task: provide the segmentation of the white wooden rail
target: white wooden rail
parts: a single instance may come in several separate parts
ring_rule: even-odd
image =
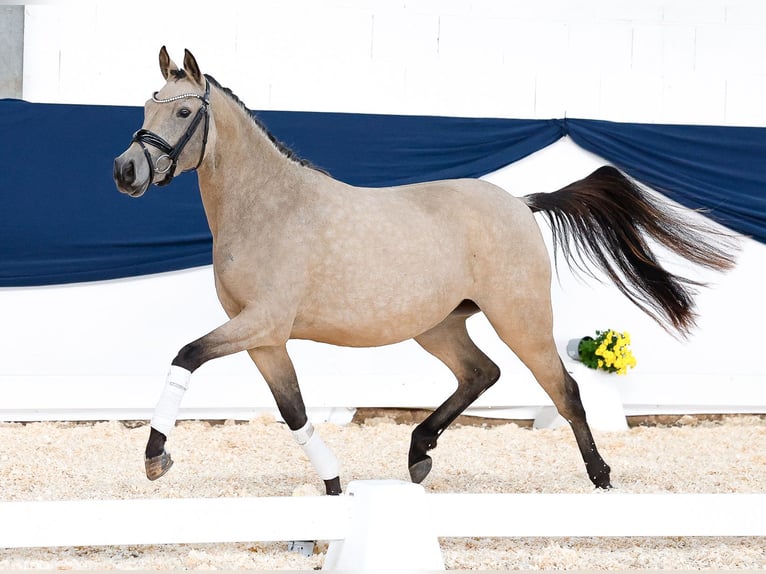
[[[344,569],[342,564],[352,564],[356,570],[386,570],[443,569],[438,549],[438,537],[679,536],[766,536],[766,494],[623,494],[612,491],[578,494],[426,494],[421,486],[401,481],[355,481],[348,484],[347,494],[337,497],[302,497],[43,501],[0,502],[0,548],[297,540],[332,540],[325,563],[325,569]]]

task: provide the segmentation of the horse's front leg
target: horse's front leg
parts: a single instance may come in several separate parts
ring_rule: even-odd
[[[304,451],[325,485],[326,495],[336,495],[341,493],[338,462],[334,454],[325,444],[307,417],[296,374],[291,360],[284,345],[269,347],[263,347],[247,350],[269,386],[281,415],[291,431],[293,437]]]
[[[145,467],[147,478],[154,481],[168,472],[174,462],[165,448],[165,444],[176,422],[182,400],[193,372],[207,361],[262,345],[284,344],[289,334],[289,330],[280,329],[263,320],[263,314],[246,309],[227,322],[203,337],[184,346],[173,360],[161,395],[153,413],[150,435],[145,451]]]

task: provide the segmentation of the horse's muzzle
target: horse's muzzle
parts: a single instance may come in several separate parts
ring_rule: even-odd
[[[140,177],[139,168],[134,160],[128,156],[127,152],[114,160],[113,171],[113,177],[116,185],[119,191],[133,197],[139,197],[148,189],[150,180],[141,181],[145,178]]]

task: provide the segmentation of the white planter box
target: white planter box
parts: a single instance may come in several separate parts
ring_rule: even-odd
[[[589,425],[592,430],[607,431],[626,431],[628,427],[620,391],[620,384],[632,375],[619,375],[589,368],[578,362],[566,362],[567,369],[577,382]],[[554,428],[568,424],[558,413],[552,405],[540,409],[534,421],[534,428]]]

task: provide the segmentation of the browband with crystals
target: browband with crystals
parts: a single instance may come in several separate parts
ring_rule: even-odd
[[[192,93],[188,93],[182,94],[168,98],[158,98],[157,96],[158,92],[154,92],[152,95],[152,100],[157,103],[168,103],[179,100],[189,98],[197,98],[204,101],[204,97],[198,94]]]

